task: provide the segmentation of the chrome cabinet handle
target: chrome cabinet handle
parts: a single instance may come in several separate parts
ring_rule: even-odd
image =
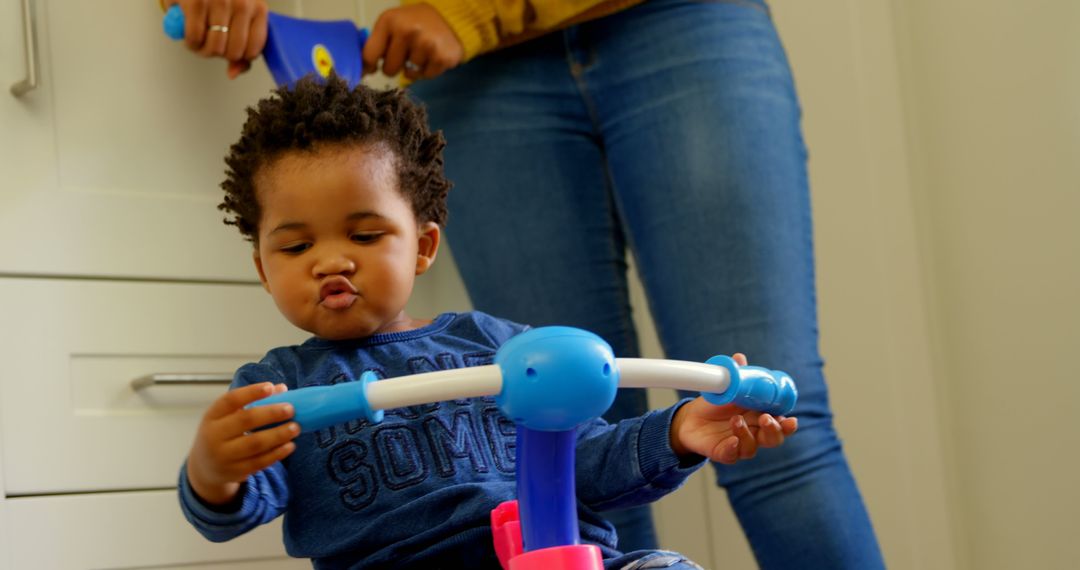
[[[136,391],[153,386],[171,386],[194,385],[202,386],[217,385],[228,386],[233,378],[232,374],[224,373],[155,373],[135,378],[131,383],[131,387]]]
[[[36,46],[36,30],[34,14],[35,7],[33,0],[22,0],[22,7],[26,64],[27,74],[25,79],[11,86],[10,91],[16,98],[38,87],[38,77]]]

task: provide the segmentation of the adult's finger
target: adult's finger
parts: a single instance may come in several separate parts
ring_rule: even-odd
[[[264,2],[260,1],[255,4],[253,17],[250,25],[247,46],[242,58],[248,62],[253,61],[260,55],[265,46],[268,32],[268,8]]]
[[[229,61],[227,67],[227,75],[229,79],[234,79],[246,72],[251,68],[251,61],[240,60],[238,61]]]
[[[384,74],[391,77],[397,75],[402,69],[410,54],[410,40],[406,35],[399,33],[394,33],[391,37],[389,45],[383,59],[383,63],[382,70]]]
[[[404,71],[405,75],[408,79],[415,80],[427,76],[426,72],[430,59],[432,53],[433,47],[429,42],[415,41],[409,50],[408,55],[408,59],[404,65]]]
[[[435,57],[429,59],[423,71],[423,78],[430,79],[440,75],[452,67],[454,67],[457,63],[451,63],[450,59],[447,58],[437,54]]]
[[[362,56],[364,73],[372,73],[378,70],[379,61],[384,57],[390,38],[389,29],[390,27],[389,18],[385,13],[377,19],[375,24],[372,28],[371,33],[366,41],[362,51]]]
[[[206,22],[207,12],[207,5],[206,0],[186,0],[179,3],[184,16],[185,26],[185,43],[189,49],[200,53],[206,38],[207,24]]]
[[[206,22],[206,35],[205,40],[199,53],[205,57],[224,56],[231,30],[230,25],[232,21],[231,10],[231,3],[227,0],[215,0],[210,3],[207,13]]]
[[[246,52],[250,30],[254,16],[254,4],[250,2],[238,2],[233,3],[231,18],[228,24],[229,32],[226,36],[226,46],[223,56],[230,61],[236,61],[244,58]]]

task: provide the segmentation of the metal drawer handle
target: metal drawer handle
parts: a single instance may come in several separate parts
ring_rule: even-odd
[[[191,385],[204,386],[221,385],[226,386],[231,383],[234,375],[227,373],[155,373],[135,378],[130,384],[135,391],[154,386],[178,386]]]
[[[35,8],[33,0],[22,0],[22,8],[27,75],[25,79],[11,86],[10,91],[15,97],[19,97],[37,87],[38,83],[37,78],[38,74],[36,48],[36,30],[34,14]]]

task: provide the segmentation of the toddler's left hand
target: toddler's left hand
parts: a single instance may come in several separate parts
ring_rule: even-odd
[[[695,453],[722,464],[733,464],[740,460],[755,457],[758,447],[770,448],[780,446],[786,438],[797,430],[797,419],[754,411],[731,404],[716,406],[699,397],[680,408],[673,419],[671,429],[671,446],[679,456]],[[735,354],[733,358],[740,367],[748,363],[744,354]]]

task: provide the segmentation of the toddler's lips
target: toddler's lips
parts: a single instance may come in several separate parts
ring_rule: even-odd
[[[327,309],[336,310],[346,309],[352,305],[358,297],[358,292],[355,286],[347,279],[343,276],[338,275],[327,278],[322,284],[319,291],[320,305]]]
[[[355,302],[359,295],[348,292],[339,292],[325,296],[320,302],[320,305],[327,309],[336,310],[340,310],[348,308]]]

